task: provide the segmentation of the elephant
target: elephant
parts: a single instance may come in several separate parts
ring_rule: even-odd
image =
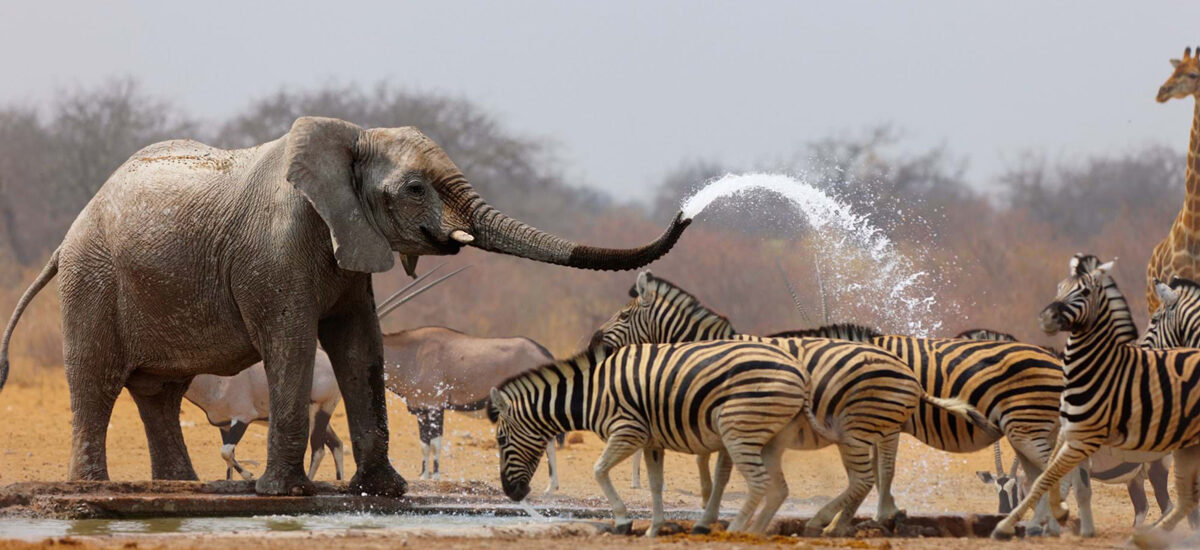
[[[259,495],[305,495],[315,490],[302,465],[308,436],[308,405],[317,342],[329,355],[345,403],[356,469],[349,486],[355,494],[399,496],[408,485],[389,462],[382,337],[375,309],[371,274],[391,269],[397,251],[408,274],[413,275],[419,255],[452,255],[466,245],[552,264],[595,270],[631,270],[659,258],[673,247],[691,220],[681,212],[658,239],[635,249],[612,249],[582,245],[539,230],[507,216],[484,201],[444,151],[415,127],[367,129],[335,118],[302,117],[278,140],[245,149],[224,150],[187,139],[150,144],[119,166],[82,210],[40,274],[19,300],[0,343],[0,385],[8,373],[8,341],[25,307],[52,278],[59,276],[66,374],[73,413],[69,480],[107,480],[106,433],[115,399],[127,387],[136,404],[147,435],[153,479],[196,479],[178,421],[181,400],[192,377],[201,374],[232,375],[263,360],[271,393],[267,465],[254,486]]]

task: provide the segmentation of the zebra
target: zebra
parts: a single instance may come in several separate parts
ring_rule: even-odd
[[[824,360],[813,361],[809,349],[841,350],[848,342],[833,344],[831,339],[773,339],[737,334],[728,320],[706,308],[691,294],[670,282],[643,270],[631,291],[634,300],[618,312],[593,335],[592,344],[613,347],[631,344],[730,339],[767,343],[781,347],[806,364],[814,384],[813,407],[816,426],[797,446],[802,449],[814,449],[837,443],[848,478],[848,488],[817,515],[811,528],[806,525],[806,535],[818,535],[838,508],[847,509],[841,519],[848,521],[869,492],[877,472],[892,472],[900,431],[923,400],[974,419],[978,426],[988,427],[982,415],[954,400],[934,398],[922,392],[912,370],[888,353],[872,346],[844,348],[870,360],[853,365]],[[891,475],[880,475],[878,521],[891,522],[903,513],[895,504],[890,491]],[[707,458],[698,462],[704,499],[711,504],[720,500],[724,482],[721,470],[722,457],[718,456],[717,481],[709,483]],[[848,523],[839,522],[832,530],[843,535],[850,527]],[[847,324],[847,331],[860,330]]]
[[[789,491],[782,473],[781,454],[799,435],[810,408],[810,380],[806,368],[778,347],[747,342],[701,342],[697,343],[631,346],[617,349],[597,345],[569,359],[551,363],[513,377],[491,390],[487,414],[495,425],[503,491],[516,502],[528,495],[530,479],[551,437],[569,430],[592,430],[606,440],[606,447],[594,467],[595,477],[612,506],[616,533],[629,533],[631,522],[625,505],[614,488],[608,472],[638,448],[645,450],[652,500],[652,522],[646,536],[656,536],[663,525],[663,450],[687,453],[725,452],[746,480],[749,495],[729,529],[763,533]],[[707,508],[699,523],[706,527],[716,516]],[[755,512],[765,495],[762,509],[755,518]]]
[[[1168,487],[1170,460],[1170,454],[1138,453],[1127,453],[1106,447],[1091,457],[1086,465],[1088,475],[1090,479],[1101,483],[1126,486],[1134,512],[1133,526],[1138,527],[1143,524],[1149,509],[1144,483],[1149,480],[1154,490],[1154,495],[1162,513],[1166,514],[1171,506]],[[976,472],[981,480],[997,489],[1000,499],[999,514],[1009,514],[1023,496],[1022,485],[1017,482],[1019,462],[1014,462],[1009,474],[1005,474],[1002,468],[1000,442],[994,443],[997,466],[997,474],[993,477],[990,472]],[[1010,334],[985,328],[976,328],[960,332],[955,338],[1017,342],[1016,337]],[[1200,518],[1200,512],[1194,511],[1189,517],[1189,523],[1194,526]],[[1061,350],[1041,346],[1061,358]]]
[[[943,338],[925,338],[897,335],[876,336],[880,333],[873,328],[842,324],[773,334],[774,337],[823,337],[850,338],[880,347],[896,355],[912,369],[925,392],[938,397],[959,399],[985,415],[989,423],[1001,427],[1002,434],[981,429],[923,401],[905,431],[925,444],[944,451],[958,453],[975,452],[995,443],[1003,435],[1016,452],[1024,471],[1037,475],[1049,463],[1059,430],[1058,407],[1064,384],[1062,363],[1056,355],[1040,347],[1021,343]],[[1080,535],[1093,536],[1095,531],[1091,507],[1091,489],[1085,472],[1072,473],[1071,484],[1077,487],[1075,497],[1080,509]],[[1059,526],[1051,521],[1048,502],[1038,503],[1033,523],[1028,528],[1029,534],[1039,534],[1046,523],[1053,534]],[[892,476],[892,471],[883,471],[880,476]],[[1032,481],[1026,480],[1026,492]]]
[[[1169,284],[1154,280],[1155,291],[1161,303],[1160,307],[1152,316],[1147,330],[1141,342],[1141,346],[1159,349],[1164,349],[1184,347],[1189,348],[1200,348],[1200,283],[1185,278],[1173,277]]]
[[[1197,506],[1197,474],[1200,469],[1200,408],[1196,405],[1200,392],[1194,389],[1200,380],[1200,349],[1154,350],[1137,346],[1128,305],[1110,274],[1114,262],[1100,264],[1095,256],[1076,254],[1069,263],[1069,276],[1058,284],[1056,299],[1042,310],[1038,321],[1047,335],[1070,330],[1065,350],[1066,385],[1061,399],[1064,424],[1052,460],[1021,504],[996,526],[992,536],[1001,540],[1013,537],[1015,524],[1036,500],[1049,491],[1051,511],[1061,523],[1069,515],[1057,490],[1059,481],[1103,445],[1134,451],[1173,452],[1178,502],[1155,526],[1169,531]]]

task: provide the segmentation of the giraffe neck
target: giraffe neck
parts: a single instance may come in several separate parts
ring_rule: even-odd
[[[1194,108],[1193,123],[1190,135],[1185,179],[1186,185],[1186,194],[1184,203],[1173,227],[1173,233],[1176,238],[1185,238],[1189,240],[1195,240],[1200,239],[1200,96],[1195,96],[1194,101]]]

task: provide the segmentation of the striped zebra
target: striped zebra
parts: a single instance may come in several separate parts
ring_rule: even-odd
[[[1105,447],[1090,457],[1085,469],[1090,480],[1108,484],[1126,486],[1134,512],[1133,526],[1138,527],[1143,524],[1149,509],[1144,483],[1149,480],[1154,490],[1154,495],[1162,513],[1166,514],[1171,506],[1168,487],[1170,460],[1170,454],[1144,453],[1128,453]],[[1009,474],[1005,474],[1000,461],[1001,449],[997,440],[994,451],[997,465],[997,473],[994,477],[990,472],[976,472],[980,479],[996,488],[1000,499],[999,514],[1009,514],[1023,497],[1022,484],[1018,483],[1018,464],[1015,460]],[[961,331],[955,338],[1017,342],[1013,335],[984,328]],[[1194,526],[1200,518],[1200,512],[1194,511],[1189,517],[1189,523]],[[1062,358],[1061,351],[1042,346]]]
[[[1148,329],[1141,342],[1141,346],[1157,349],[1184,348],[1200,348],[1200,284],[1189,279],[1174,277],[1169,284],[1154,280],[1156,294],[1161,302],[1160,308],[1152,315]]]
[[[1059,402],[1064,386],[1063,368],[1058,356],[1038,346],[1009,342],[887,335],[871,337],[865,341],[895,354],[913,370],[924,391],[940,398],[958,399],[984,414],[991,424],[998,425],[1017,454],[1023,469],[1033,477],[1041,473],[1050,460],[1059,432]],[[965,453],[979,451],[995,443],[1000,437],[923,401],[906,431],[927,445],[946,452]],[[1091,489],[1082,472],[1072,472],[1070,483],[1077,488],[1075,497],[1080,509],[1080,534],[1091,537],[1095,531],[1091,507]],[[855,337],[876,334],[872,329],[836,325],[771,335],[782,337]],[[1046,524],[1053,533],[1060,527],[1051,520],[1049,502],[1042,500],[1038,504],[1033,523],[1026,530],[1031,534],[1039,534]],[[1032,480],[1026,480],[1026,493],[1030,488]]]
[[[1110,275],[1113,262],[1097,265],[1096,257],[1077,254],[1070,262],[1070,275],[1058,284],[1057,297],[1039,314],[1040,327],[1049,334],[1070,331],[1065,350],[1066,386],[1062,394],[1062,416],[1065,422],[1051,463],[1037,479],[1027,497],[992,531],[995,538],[1010,539],[1021,516],[1049,489],[1051,510],[1060,522],[1069,515],[1056,489],[1060,480],[1104,445],[1126,450],[1158,452],[1173,451],[1177,497],[1175,507],[1155,524],[1169,531],[1197,506],[1197,476],[1200,466],[1200,392],[1195,388],[1200,381],[1200,350],[1154,350],[1138,347],[1133,341],[1136,336],[1127,302]]]
[[[502,486],[509,498],[519,501],[528,494],[530,480],[550,439],[560,432],[591,429],[606,441],[605,449],[595,465],[595,477],[612,506],[617,533],[628,533],[631,523],[625,505],[614,488],[608,472],[637,449],[645,449],[654,512],[647,536],[657,535],[663,524],[663,450],[693,454],[724,451],[746,480],[749,495],[729,529],[763,533],[789,492],[781,467],[781,454],[798,436],[810,407],[810,382],[808,372],[794,358],[774,346],[745,342],[703,342],[699,343],[630,346],[615,350],[599,345],[568,359],[555,362],[513,377],[492,390],[488,413],[496,428]],[[715,520],[706,510],[701,522]],[[765,496],[762,509],[755,518],[755,511]]]
[[[845,511],[831,533],[844,534],[851,529],[850,520],[878,477],[880,497],[877,518],[887,523],[903,512],[896,507],[890,489],[899,434],[922,401],[973,419],[980,426],[988,426],[983,416],[955,400],[935,398],[923,393],[911,369],[879,348],[825,338],[765,338],[737,334],[728,320],[703,306],[694,296],[668,281],[642,271],[630,293],[635,297],[593,335],[593,345],[615,347],[631,344],[730,339],[768,343],[786,350],[807,366],[813,382],[813,425],[797,443],[797,449],[814,449],[837,444],[849,482],[846,490],[819,512],[806,528],[806,535],[820,535],[839,508]],[[717,479],[702,490],[709,505],[719,504],[724,484],[721,465],[723,457],[718,457]],[[824,359],[852,351],[859,360],[857,364]],[[708,475],[706,460],[699,463],[702,484]],[[847,336],[861,329],[846,324]]]

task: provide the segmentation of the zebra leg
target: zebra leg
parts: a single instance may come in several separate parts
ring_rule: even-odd
[[[849,482],[847,488],[834,499],[825,505],[805,526],[805,536],[821,536],[837,514],[839,519],[829,534],[833,536],[846,536],[852,533],[855,512],[871,489],[874,480],[873,463],[870,456],[871,445],[852,439],[838,445],[843,465]]]
[[[1031,494],[1033,484],[1043,472],[1051,456],[1050,447],[1044,440],[1025,437],[1017,434],[1010,434],[1008,439],[1025,474],[1022,485],[1023,495]],[[1041,536],[1045,530],[1052,534],[1058,534],[1059,526],[1051,516],[1048,499],[1044,498],[1037,500],[1033,518],[1026,526],[1026,536]]]
[[[604,450],[594,466],[594,476],[613,509],[614,523],[614,532],[618,534],[629,534],[633,521],[629,518],[627,508],[612,484],[610,473],[611,469],[618,463],[634,454],[638,450],[644,447],[646,440],[646,435],[642,432],[628,429],[615,431],[609,437]]]
[[[649,449],[642,452],[646,462],[649,486],[652,500],[652,511],[651,524],[645,533],[645,537],[653,537],[657,536],[664,522],[663,500],[662,495],[664,485],[663,470],[664,451],[660,449]]]
[[[730,478],[733,464],[731,459],[727,452],[719,451],[717,458],[711,494],[707,497],[703,516],[693,525],[692,534],[707,534],[711,532],[711,524],[717,520],[724,491]]]
[[[643,451],[639,449],[633,454],[632,467],[632,479],[630,487],[633,488],[642,488],[640,481],[640,466],[643,459]]]
[[[763,452],[763,462],[769,478],[762,510],[758,514],[749,532],[763,535],[765,534],[774,516],[789,494],[789,488],[783,473],[782,460],[785,446],[778,438],[767,445]]]
[[[1169,514],[1160,519],[1155,526],[1167,531],[1171,531],[1179,521],[1188,516],[1197,507],[1197,476],[1200,472],[1200,445],[1174,451],[1172,456],[1175,468],[1175,479],[1176,491],[1178,500]]]
[[[709,460],[710,454],[706,453],[696,455],[695,459],[699,476],[701,491],[702,502],[707,502],[712,493],[713,483],[709,468]]]
[[[876,521],[882,523],[891,523],[904,516],[905,512],[896,506],[891,489],[895,471],[895,463],[897,455],[900,436],[899,431],[890,435],[884,436],[875,446],[874,458],[879,498],[877,513],[875,517]]]
[[[1075,469],[1070,475],[1074,477],[1073,481],[1076,487],[1075,492],[1075,499],[1077,504],[1080,521],[1080,530],[1079,535],[1083,537],[1093,537],[1095,533],[1095,528],[1091,505],[1092,490],[1091,485],[1091,477],[1088,468],[1081,466]]]
[[[1058,450],[1046,469],[1037,479],[1031,490],[1014,510],[996,526],[992,534],[993,538],[1004,540],[1010,539],[1014,535],[1017,521],[1040,499],[1049,491],[1060,491],[1059,485],[1064,477],[1070,473],[1099,448],[1099,439],[1095,440],[1067,440],[1058,446]]]
[[[557,472],[556,453],[557,443],[552,440],[547,444],[546,461],[550,478],[549,483],[543,494],[551,494],[559,489],[559,485]]]
[[[734,520],[729,526],[728,531],[745,531],[760,503],[770,479],[764,463],[764,446],[758,445],[751,442],[740,442],[726,447],[731,459],[745,479],[747,490],[747,495],[742,507]]]
[[[1144,474],[1140,473],[1127,483],[1127,489],[1135,514],[1133,525],[1136,528],[1142,525],[1148,512],[1148,501],[1144,486]]]

